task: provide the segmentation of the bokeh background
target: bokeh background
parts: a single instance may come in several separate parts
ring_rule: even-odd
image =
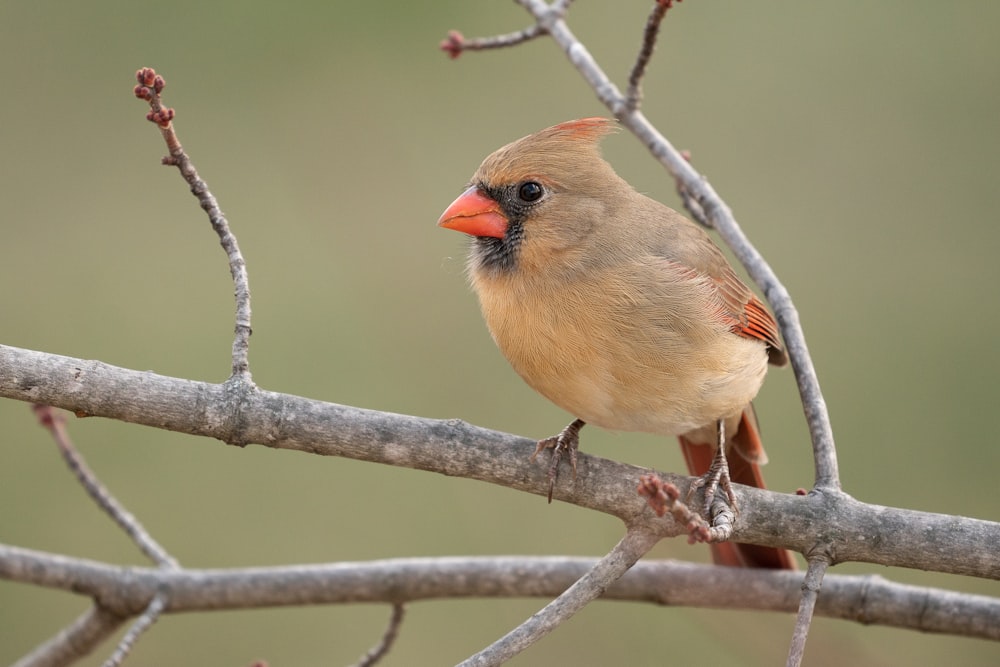
[[[562,120],[607,113],[550,40],[449,61],[436,46],[452,27],[471,36],[513,31],[528,21],[513,2],[362,3],[178,2],[2,3],[0,22],[0,343],[217,383],[227,376],[233,312],[229,275],[215,236],[176,172],[158,165],[165,146],[132,92],[134,70],[147,64],[164,73],[182,141],[226,211],[249,263],[254,312],[253,377],[262,387],[351,405],[472,422],[537,438],[554,433],[569,417],[524,387],[493,347],[463,276],[464,239],[434,224],[485,154],[507,141]],[[712,181],[795,297],[836,428],[844,488],[864,501],[997,520],[1000,516],[996,479],[1000,456],[992,424],[999,398],[997,157],[1000,150],[1000,7],[995,2],[685,2],[670,13],[646,84],[645,111]],[[613,519],[500,488],[406,470],[251,447],[241,450],[212,441],[90,418],[70,422],[74,438],[100,477],[187,567],[222,567],[462,554],[604,554],[622,533]],[[594,604],[512,664],[782,664],[793,624],[790,615],[665,608],[609,602]],[[129,664],[300,665],[351,663],[379,638],[390,611],[383,606],[342,606],[169,616],[142,638]],[[25,404],[0,400],[0,541],[118,563],[144,564],[135,550],[86,499]],[[450,665],[489,643],[542,605],[542,599],[414,603],[387,665]],[[808,643],[808,665],[996,665],[998,645],[819,619]],[[786,492],[812,483],[811,456],[791,372],[773,371],[757,403],[772,461],[766,472],[770,485]],[[0,581],[0,664],[9,663],[76,617],[88,603],[66,594]],[[620,83],[633,59],[650,3],[578,1],[570,25]],[[672,441],[587,431],[585,451],[670,471],[683,467]],[[637,188],[676,206],[672,181],[629,134],[608,139],[605,154]],[[846,564],[834,572],[880,574],[899,581],[998,595],[997,582]],[[676,540],[658,545],[655,556],[706,561],[706,550]],[[370,493],[389,483],[409,501]],[[113,645],[106,644],[84,665],[99,665]]]

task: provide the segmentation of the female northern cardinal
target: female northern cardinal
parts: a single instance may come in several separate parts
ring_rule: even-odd
[[[704,475],[696,485],[705,487],[706,511],[718,486],[733,500],[728,480],[764,488],[758,465],[766,462],[751,404],[764,379],[768,363],[786,363],[774,319],[737,275],[704,231],[679,213],[635,191],[602,159],[597,142],[614,128],[613,120],[590,118],[561,123],[504,146],[486,158],[463,193],[443,212],[438,225],[474,236],[468,270],[488,326],[497,345],[519,375],[534,389],[578,418],[556,437],[540,441],[538,449],[555,446],[551,482],[562,451],[568,450],[574,463],[579,429],[588,422],[608,429],[678,435],[691,474]],[[793,567],[789,553],[779,549],[725,543],[712,545],[716,563],[763,567]],[[736,452],[731,470],[727,465],[726,449]]]

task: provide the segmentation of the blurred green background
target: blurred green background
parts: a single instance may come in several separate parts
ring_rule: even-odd
[[[450,28],[474,37],[520,29],[528,18],[513,2],[299,3],[178,1],[171,3],[3,3],[0,7],[0,342],[215,383],[227,376],[233,315],[230,278],[215,236],[175,170],[158,165],[165,146],[131,92],[136,68],[151,65],[165,76],[181,139],[227,214],[249,263],[254,312],[251,362],[255,380],[264,388],[354,405],[473,423],[535,437],[553,434],[569,417],[523,386],[493,347],[463,276],[464,238],[435,228],[437,218],[488,151],[557,121],[607,113],[550,40],[449,61],[436,47]],[[1000,6],[994,2],[686,2],[671,11],[646,85],[645,112],[718,189],[795,298],[836,428],[844,489],[867,502],[1000,520],[996,478],[1000,457],[989,422],[1000,397],[996,181],[1000,139]],[[461,554],[604,554],[623,531],[613,519],[504,489],[412,471],[217,442],[94,419],[69,422],[77,443],[101,478],[185,566],[219,567]],[[596,603],[511,664],[782,664],[794,619],[784,615]],[[351,663],[379,638],[390,611],[379,605],[181,615],[163,618],[140,642],[129,664],[300,665]],[[144,564],[136,551],[85,498],[24,403],[0,400],[0,541],[118,563]],[[414,603],[387,665],[450,665],[495,639],[542,605],[541,600]],[[818,618],[806,651],[809,665],[996,665],[998,644],[856,625]],[[787,492],[812,483],[811,456],[791,372],[773,371],[757,403],[772,461],[765,474],[773,487]],[[0,665],[10,662],[80,614],[85,599],[0,581]],[[579,0],[570,25],[620,83],[632,61],[650,3]],[[683,467],[672,441],[592,430],[583,439],[586,452],[670,470]],[[630,135],[609,138],[605,154],[635,187],[677,207],[672,181]],[[997,582],[847,564],[834,572],[883,574],[894,580],[999,595]],[[655,556],[706,561],[707,550],[675,540],[658,545]],[[369,492],[387,483],[404,490],[411,502]],[[83,664],[98,665],[112,651],[110,642]]]

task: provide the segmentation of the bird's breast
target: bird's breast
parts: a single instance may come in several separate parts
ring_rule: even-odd
[[[607,429],[677,435],[740,412],[753,398],[763,381],[767,363],[766,347],[759,341],[742,338],[710,318],[710,306],[692,286],[651,283],[633,274],[612,271],[560,284],[541,284],[515,276],[500,280],[473,279],[485,320],[497,345],[519,375],[535,390],[576,417]]]

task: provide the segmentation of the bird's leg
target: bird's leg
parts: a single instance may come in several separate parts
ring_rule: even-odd
[[[725,422],[720,418],[717,422],[717,448],[711,464],[708,471],[693,482],[686,497],[687,502],[697,489],[704,487],[704,501],[703,510],[706,517],[711,517],[710,511],[716,492],[720,487],[725,492],[730,505],[734,511],[738,511],[735,495],[732,488],[728,464],[725,451]]]
[[[557,476],[558,467],[564,453],[568,452],[570,462],[575,480],[577,469],[577,454],[579,443],[579,431],[586,423],[580,419],[576,419],[556,435],[539,441],[535,451],[530,458],[531,463],[535,461],[539,453],[546,449],[552,448],[552,452],[548,476],[549,481],[548,502],[551,503],[555,481]]]

